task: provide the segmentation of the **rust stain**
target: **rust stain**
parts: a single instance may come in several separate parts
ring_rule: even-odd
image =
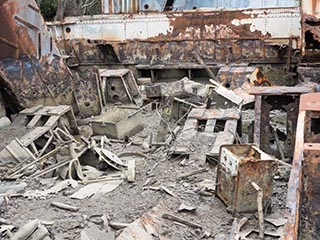
[[[0,58],[4,58],[9,57],[17,59],[19,55],[23,54],[36,55],[37,51],[32,39],[29,34],[27,26],[18,25],[13,17],[19,12],[20,7],[18,2],[12,1],[2,1],[0,7],[0,21],[1,25],[0,32],[0,37],[6,40],[4,41],[0,41],[0,45],[1,49],[0,54]],[[4,43],[7,41],[17,46],[17,49],[12,49],[11,45]]]
[[[180,16],[177,16],[171,13],[167,13],[167,15],[170,20],[170,25],[172,28],[172,32],[168,32],[165,34],[160,34],[155,37],[148,38],[147,41],[163,41],[176,40],[180,41],[187,40],[201,40],[208,39],[212,40],[227,39],[231,40],[232,39],[261,39],[268,38],[270,34],[264,35],[259,30],[251,31],[250,28],[251,24],[244,24],[237,26],[232,24],[232,20],[239,20],[257,17],[250,14],[246,14],[241,11],[220,11],[222,12],[198,13],[184,13]]]

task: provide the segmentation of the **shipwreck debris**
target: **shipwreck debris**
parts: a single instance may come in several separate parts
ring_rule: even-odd
[[[275,173],[276,165],[271,156],[263,152],[258,148],[252,145],[223,145],[220,150],[218,170],[216,181],[217,183],[216,196],[220,198],[225,204],[231,208],[233,212],[252,212],[257,210],[257,195],[255,189],[251,186],[251,182],[256,182],[263,191],[263,204],[270,200],[272,194],[274,171]]]
[[[289,209],[289,214],[288,221],[285,227],[283,239],[288,240],[294,240],[302,238],[307,239],[314,239],[319,237],[319,215],[317,214],[319,209],[319,192],[318,188],[319,176],[319,168],[320,164],[319,157],[319,144],[320,140],[319,135],[320,104],[319,106],[320,93],[309,93],[301,95],[300,100],[298,121],[297,122],[295,148],[291,174],[289,179],[288,198],[287,205]]]
[[[283,156],[291,158],[294,148],[294,142],[296,130],[296,124],[298,116],[298,110],[300,95],[304,93],[307,93],[311,90],[307,87],[278,87],[255,87],[250,90],[250,94],[256,95],[255,106],[254,138],[254,143],[264,151],[272,155],[279,157],[283,152]],[[272,115],[270,114],[275,110],[283,111],[285,127],[283,135],[285,135],[282,139],[285,144],[281,145],[278,143],[279,148],[277,147],[277,142],[272,132],[278,131],[272,124],[271,119]],[[273,139],[274,144],[271,144]]]
[[[94,136],[95,135],[104,135],[110,138],[117,139],[122,139],[126,137],[129,137],[143,129],[142,114],[141,110],[137,110],[123,109],[115,107],[116,108],[111,109],[105,113],[97,117],[91,121]]]

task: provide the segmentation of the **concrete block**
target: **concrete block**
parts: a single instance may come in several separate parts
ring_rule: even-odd
[[[134,110],[114,108],[104,114],[99,116],[91,122],[94,135],[105,135],[108,137],[116,139],[120,139],[131,136],[136,133],[143,129],[143,125],[142,114],[141,110]]]

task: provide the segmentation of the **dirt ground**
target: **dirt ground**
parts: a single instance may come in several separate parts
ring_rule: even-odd
[[[136,180],[133,184],[125,181],[113,191],[104,195],[100,195],[81,200],[71,199],[70,196],[83,186],[81,185],[74,189],[70,187],[58,193],[41,198],[11,197],[7,204],[2,203],[0,217],[5,219],[18,228],[33,219],[37,219],[55,221],[50,225],[46,226],[51,235],[51,239],[80,239],[80,232],[84,229],[95,226],[102,230],[106,230],[101,222],[101,216],[105,215],[110,222],[131,223],[156,206],[162,204],[167,212],[178,216],[188,221],[196,223],[202,226],[202,230],[193,228],[170,220],[163,219],[160,235],[172,240],[201,239],[229,239],[232,224],[234,217],[240,219],[245,216],[249,219],[243,230],[250,229],[258,229],[257,213],[231,215],[228,211],[228,208],[216,197],[212,191],[202,191],[201,182],[210,180],[213,186],[216,180],[217,169],[214,164],[200,161],[196,159],[180,157],[172,158],[168,149],[164,147],[153,148],[148,150],[140,146],[115,143],[108,149],[117,154],[124,152],[140,152],[146,154],[149,158],[137,161],[136,172]],[[289,173],[287,168],[279,167],[274,180],[274,189],[272,199],[272,207],[268,209],[270,213],[279,213],[285,216],[286,210],[286,200],[287,184]],[[152,132],[154,137],[157,132],[160,121],[159,115],[154,111],[149,110],[143,113],[145,127],[143,131],[134,136],[130,139],[137,142],[147,142]],[[60,179],[52,178],[46,179],[42,178],[34,179],[23,178],[19,180],[28,183],[26,190],[45,190],[60,182]],[[13,137],[18,137],[24,134],[26,129],[15,127],[10,127],[0,131],[0,146],[4,147]],[[60,202],[80,207],[79,211],[71,212],[59,209],[49,205],[53,201]],[[205,167],[209,171],[181,179],[180,176],[193,170],[197,170]],[[183,203],[194,208],[194,211],[178,211],[179,206]],[[257,239],[258,235],[254,232],[246,239]],[[266,223],[266,229],[277,230],[273,225]],[[160,191],[156,188],[164,187],[169,190],[172,195],[165,191]],[[118,236],[122,230],[110,229]],[[2,167],[1,173],[2,177],[7,169]],[[250,121],[250,117],[245,116],[245,121]],[[265,236],[265,239],[278,239],[274,238]],[[250,111],[244,114],[251,115]],[[154,239],[161,239],[155,236]]]

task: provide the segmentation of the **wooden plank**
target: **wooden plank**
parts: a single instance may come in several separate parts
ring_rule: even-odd
[[[50,116],[46,123],[45,123],[44,127],[51,127],[49,128],[55,127],[58,123],[58,121],[60,117],[59,115],[53,115],[55,116]]]
[[[28,146],[37,139],[44,135],[47,132],[52,128],[49,127],[38,127],[36,128],[22,137],[21,136],[20,140],[23,146],[27,147]]]
[[[262,102],[262,96],[256,96],[255,99],[255,113],[254,124],[254,128],[253,143],[259,148],[260,148],[261,138],[261,123],[262,113],[261,115],[262,108],[261,110]]]
[[[219,132],[217,138],[216,138],[211,151],[210,150],[210,155],[213,156],[217,156],[219,155],[220,147],[223,145],[229,144],[233,144],[234,140],[235,140],[235,136],[237,125],[237,121],[235,120],[227,120],[226,124],[225,125],[225,129],[223,132]]]
[[[61,105],[59,106],[51,107],[47,107],[48,109],[49,110],[47,115],[59,115],[61,116],[70,110],[71,110],[71,106],[65,105]]]
[[[20,112],[19,114],[29,115],[33,115],[38,111],[44,107],[41,105],[39,105],[37,106],[25,109],[21,111]]]
[[[35,158],[33,154],[26,148],[23,146],[21,142],[17,139],[16,139],[8,145],[7,144],[6,149],[19,161],[17,162],[21,162],[25,159],[31,156],[34,158]]]
[[[34,115],[34,116],[29,123],[28,122],[27,128],[33,128],[38,122],[41,118],[43,116],[39,115]]]
[[[205,132],[212,133],[214,132],[214,130],[216,123],[216,119],[211,119],[209,120],[208,120],[205,128]]]
[[[309,93],[311,88],[305,87],[296,87],[278,86],[273,86],[271,87],[254,87],[249,90],[249,93],[253,95],[276,95],[297,94]]]

